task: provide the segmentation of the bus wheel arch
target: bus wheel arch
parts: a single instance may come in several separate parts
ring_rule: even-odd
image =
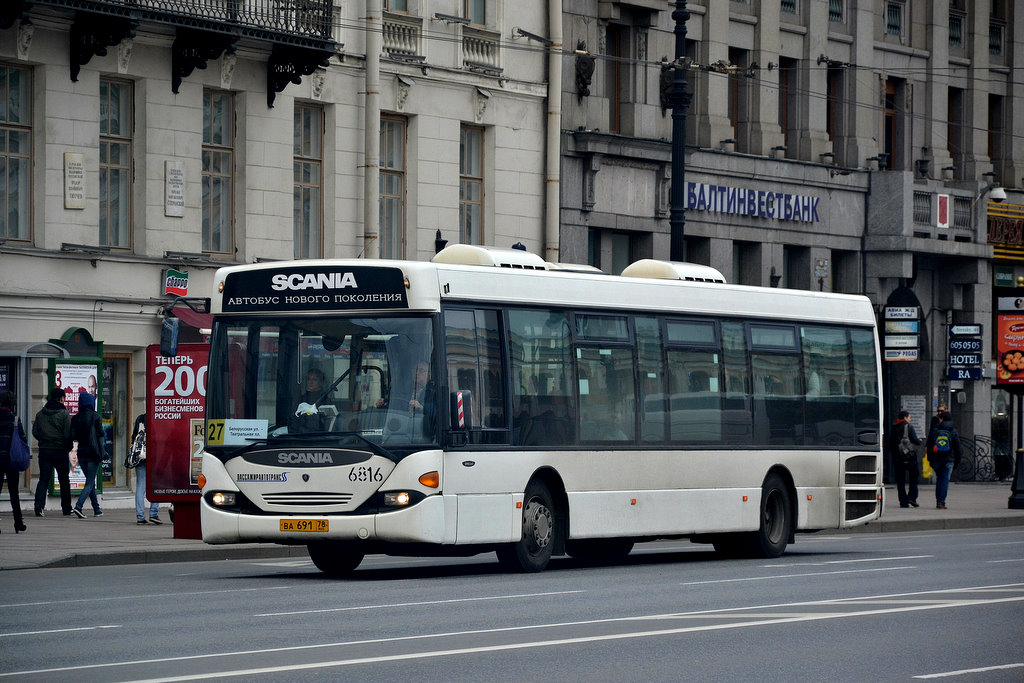
[[[566,523],[566,494],[560,478],[552,470],[540,470],[533,475],[525,488],[522,513],[523,532],[519,541],[497,547],[496,552],[500,564],[507,569],[523,572],[540,572],[546,567],[552,556],[563,554]]]
[[[790,472],[785,467],[777,466],[768,471],[763,481],[758,512],[759,526],[757,531],[717,534],[710,536],[717,553],[725,557],[772,558],[782,555],[789,543],[793,542],[797,525],[796,489]]]

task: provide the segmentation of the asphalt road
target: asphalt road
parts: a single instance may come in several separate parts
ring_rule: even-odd
[[[0,681],[245,680],[333,681],[343,678],[367,681],[585,680],[590,681],[771,680],[912,680],[924,676],[955,677],[957,681],[1019,681],[1023,679],[1024,527],[817,536],[802,540],[776,561],[721,560],[707,547],[678,542],[640,546],[622,565],[588,568],[568,559],[555,560],[547,572],[531,575],[502,574],[490,555],[465,560],[370,557],[349,580],[332,580],[317,572],[305,558],[285,558],[5,571],[0,609]]]

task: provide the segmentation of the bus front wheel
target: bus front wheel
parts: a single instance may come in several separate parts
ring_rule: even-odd
[[[524,497],[521,539],[517,542],[501,546],[496,552],[500,564],[507,569],[522,572],[538,572],[543,570],[549,562],[553,552],[557,530],[554,504],[552,496],[548,488],[544,483],[534,480],[528,485]]]
[[[307,547],[311,560],[318,569],[330,576],[338,577],[348,575],[361,563],[365,554],[349,544],[338,542],[320,542],[316,543],[310,543]]]

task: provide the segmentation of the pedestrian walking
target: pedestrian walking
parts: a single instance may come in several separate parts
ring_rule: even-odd
[[[937,414],[938,419],[929,432],[926,444],[927,456],[936,475],[936,508],[943,510],[947,509],[946,501],[951,474],[954,468],[960,464],[962,453],[959,435],[953,423],[951,414],[947,411],[942,411]]]
[[[6,479],[14,520],[14,526],[16,534],[26,530],[21,509],[18,487],[18,472],[12,463],[10,456],[10,452],[13,439],[18,438],[25,440],[25,434],[21,422],[14,413],[15,407],[15,397],[11,391],[0,391],[0,488]]]
[[[918,453],[916,447],[921,445],[922,441],[918,436],[914,427],[911,423],[911,417],[908,411],[900,411],[890,433],[888,448],[892,460],[900,508],[918,507]],[[907,489],[909,480],[909,494]]]
[[[85,484],[72,511],[78,518],[85,518],[83,508],[86,498],[92,503],[95,518],[103,515],[96,492],[97,477],[104,454],[102,421],[95,409],[95,397],[86,391],[79,394],[79,411],[71,420],[72,435],[78,443],[78,459],[85,475]]]
[[[73,446],[70,423],[71,419],[64,404],[66,394],[63,388],[57,387],[50,391],[48,399],[41,410],[35,416],[32,427],[32,433],[38,447],[39,477],[35,492],[34,505],[35,516],[44,516],[48,488],[55,473],[59,485],[62,511],[64,516],[70,516],[72,512],[70,480],[70,463],[69,454]]]
[[[137,524],[142,525],[149,523],[159,525],[163,522],[158,515],[159,508],[156,502],[150,503],[148,523],[145,514],[145,496],[147,491],[146,476],[146,428],[145,424],[146,414],[142,413],[136,418],[133,429],[131,445],[133,459],[137,457],[137,463],[134,467],[135,473],[135,497]]]

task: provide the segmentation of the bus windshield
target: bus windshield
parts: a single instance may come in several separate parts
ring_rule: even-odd
[[[213,327],[207,407],[207,448],[215,454],[221,446],[231,451],[259,440],[301,435],[305,442],[316,433],[328,437],[347,433],[391,450],[417,448],[438,443],[438,398],[434,383],[433,319],[429,316],[375,317],[333,317],[255,318],[218,319]]]

